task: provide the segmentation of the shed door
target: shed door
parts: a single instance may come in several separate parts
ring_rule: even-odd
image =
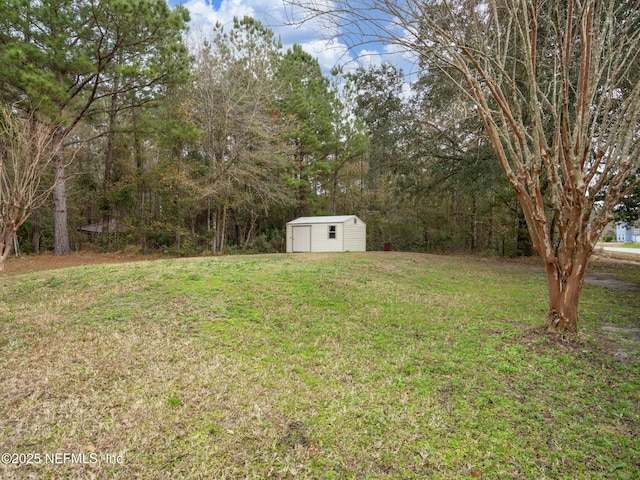
[[[292,252],[311,252],[311,226],[292,226]]]

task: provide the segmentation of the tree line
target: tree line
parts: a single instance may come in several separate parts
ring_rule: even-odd
[[[502,255],[531,254],[526,225],[513,195],[498,173],[480,123],[444,79],[424,74],[410,88],[402,72],[388,64],[325,77],[317,60],[296,44],[286,52],[271,30],[252,18],[236,19],[230,28],[218,25],[208,32],[187,36],[188,13],[183,7],[169,8],[163,0],[109,1],[49,0],[37,3],[6,0],[0,3],[0,42],[2,98],[6,118],[49,128],[51,157],[41,164],[38,191],[24,211],[29,213],[21,223],[5,221],[5,252],[11,236],[23,251],[53,250],[60,256],[92,243],[102,249],[157,249],[188,254],[229,250],[284,251],[284,224],[297,216],[356,213],[369,224],[368,249],[379,249],[388,241],[401,250],[489,252]]]

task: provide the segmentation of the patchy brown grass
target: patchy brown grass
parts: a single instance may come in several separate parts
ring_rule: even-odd
[[[546,306],[543,273],[534,266],[390,252],[347,255],[275,255],[165,260],[42,271],[0,280],[0,452],[99,454],[99,462],[87,464],[0,465],[1,479],[47,479],[298,478],[632,478],[640,463],[638,449],[638,355],[612,327],[630,329],[637,320],[638,296],[606,285],[590,285],[585,289],[584,330],[575,340],[548,336],[540,326]],[[633,282],[634,273],[614,269],[618,279]],[[123,464],[106,462],[106,454],[123,459]],[[625,360],[614,354],[625,346]]]

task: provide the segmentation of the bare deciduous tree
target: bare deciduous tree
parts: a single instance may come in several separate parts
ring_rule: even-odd
[[[583,284],[588,261],[604,228],[613,219],[612,210],[640,181],[640,54],[640,0],[450,0],[332,0],[296,0],[291,2],[297,21],[330,20],[334,34],[351,40],[352,47],[370,42],[385,43],[412,54],[422,68],[441,68],[457,84],[461,93],[473,100],[500,164],[523,209],[534,247],[546,267],[550,305],[548,329],[555,332],[577,331],[579,297]]]
[[[33,117],[20,117],[4,105],[0,109],[0,271],[4,270],[4,262],[10,253],[17,230],[29,216],[33,210],[41,206],[54,187],[43,187],[42,180],[44,174],[52,162],[57,149],[54,143],[60,136],[55,134],[55,128]]]

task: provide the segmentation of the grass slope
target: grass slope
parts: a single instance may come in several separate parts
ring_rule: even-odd
[[[516,479],[637,478],[640,465],[640,397],[639,354],[640,268],[629,266],[592,265],[592,282],[585,286],[581,308],[581,334],[578,340],[548,338],[541,329],[546,308],[546,288],[541,270],[528,264],[394,253],[277,255],[176,260],[75,268],[0,279],[0,451],[16,454],[8,460],[36,465],[0,465],[0,478],[118,478],[127,479],[222,478],[411,479],[505,478]]]

